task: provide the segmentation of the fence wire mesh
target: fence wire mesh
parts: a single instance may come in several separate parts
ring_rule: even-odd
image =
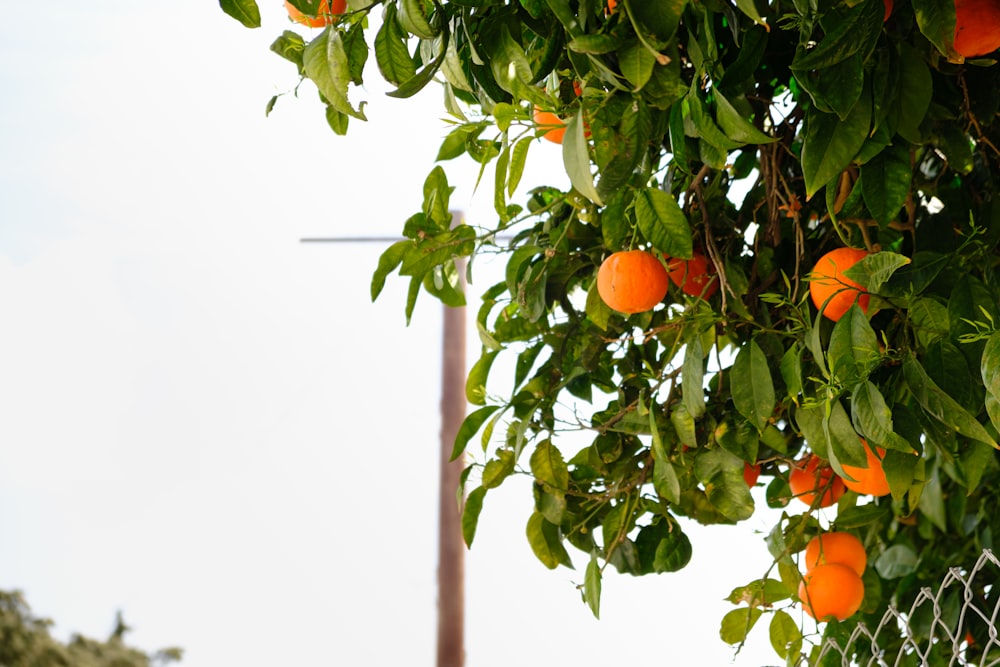
[[[874,631],[860,623],[846,640],[828,639],[821,647],[815,664],[825,667],[937,667],[952,666],[987,667],[1000,665],[1000,641],[997,627],[1000,608],[1000,560],[987,548],[970,568],[958,567],[952,568],[935,591],[928,587],[922,588],[910,607],[904,611],[891,605]]]

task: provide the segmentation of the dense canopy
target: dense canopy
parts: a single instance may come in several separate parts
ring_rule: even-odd
[[[777,653],[790,664],[813,660],[824,635],[847,637],[858,622],[876,625],[890,603],[906,610],[923,586],[934,586],[952,566],[969,566],[1000,530],[997,426],[1000,422],[1000,283],[998,277],[1000,147],[1000,2],[991,0],[633,0],[381,0],[320,7],[320,0],[288,0],[322,27],[315,30],[290,23],[271,48],[314,84],[334,133],[365,119],[364,78],[381,75],[403,99],[430,85],[442,87],[451,128],[423,185],[423,206],[400,225],[405,239],[386,248],[372,280],[373,299],[395,272],[410,281],[408,318],[422,290],[450,305],[464,304],[457,259],[505,252],[505,280],[481,292],[477,320],[483,352],[467,378],[470,411],[454,448],[477,453],[466,473],[463,529],[470,545],[488,493],[514,474],[532,476],[535,510],[525,518],[528,545],[546,567],[583,565],[580,591],[596,615],[606,568],[637,576],[681,571],[693,556],[681,516],[706,524],[734,524],[748,519],[762,501],[781,513],[763,544],[775,566],[733,593],[734,610],[722,620],[722,639],[737,645],[764,618]],[[851,532],[867,551],[860,610],[819,626],[802,612],[821,567],[807,570],[802,553],[814,535]],[[668,271],[667,295],[649,309],[612,310],[598,290],[598,268],[615,252],[645,250]],[[490,227],[452,224],[448,171],[477,170],[492,183],[496,222]],[[571,190],[533,182],[524,201],[512,200],[533,149],[542,139],[560,143]],[[254,0],[220,0],[223,9],[250,27],[261,23]],[[957,632],[982,633],[972,619],[943,615]],[[855,571],[827,564],[856,591]],[[1000,592],[985,585],[974,595],[993,605]],[[496,386],[500,367],[512,369],[513,387]],[[933,654],[946,665],[953,645],[940,644]]]

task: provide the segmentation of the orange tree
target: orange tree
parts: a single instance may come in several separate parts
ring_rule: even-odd
[[[307,34],[290,22],[271,47],[315,85],[334,133],[365,117],[360,87],[367,76],[383,76],[403,99],[430,85],[441,86],[452,126],[423,185],[422,208],[401,224],[404,239],[387,247],[372,278],[373,299],[394,273],[409,279],[408,319],[422,290],[450,305],[464,304],[456,258],[506,252],[505,279],[481,293],[477,321],[483,352],[467,378],[470,412],[455,444],[455,457],[469,448],[482,452],[466,471],[463,529],[471,545],[485,497],[514,474],[533,477],[534,510],[526,519],[527,543],[546,567],[571,566],[580,551],[582,598],[598,614],[602,578],[609,567],[635,576],[680,571],[693,556],[682,517],[707,525],[744,522],[765,501],[778,518],[762,545],[774,557],[772,569],[733,592],[734,609],[722,619],[722,639],[738,645],[764,618],[776,651],[790,664],[813,660],[824,636],[847,637],[858,622],[876,624],[890,603],[907,610],[922,586],[934,586],[952,566],[968,565],[1000,530],[997,425],[1000,421],[999,273],[1000,69],[996,64],[1000,20],[996,0],[956,3],[946,0],[713,0],[351,0],[330,26]],[[862,608],[844,620],[816,624],[801,612],[802,551],[813,536],[830,529],[855,534],[868,552]],[[648,249],[665,263],[705,256],[709,290],[682,290],[678,279],[653,309],[628,315],[608,308],[596,290],[598,269],[611,252]],[[550,128],[535,124],[536,108],[565,122],[561,150],[570,190],[534,183],[523,201],[512,200],[532,148]],[[447,169],[488,169],[493,178],[494,225],[451,225]],[[861,249],[853,266],[824,267],[824,276],[841,273],[856,299],[832,320],[809,297],[811,272],[821,257],[838,248]],[[843,489],[845,467],[881,466],[891,492],[878,498]],[[789,490],[790,472],[809,468],[837,493],[808,484],[809,506]],[[254,0],[219,0],[224,10],[250,27],[261,23]],[[506,394],[491,389],[503,358],[514,385]],[[757,468],[763,492],[754,498],[742,473]],[[319,0],[289,0],[307,16],[319,12]],[[958,598],[948,600],[941,619],[957,624]],[[928,619],[913,618],[913,637],[927,635]]]

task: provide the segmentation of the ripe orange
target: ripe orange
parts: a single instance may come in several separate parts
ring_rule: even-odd
[[[542,137],[547,140],[557,144],[561,144],[566,130],[565,122],[552,112],[542,110],[540,107],[536,106],[534,110],[533,118],[539,130],[543,131]]]
[[[882,464],[882,459],[885,455],[885,450],[880,447],[876,447],[878,455],[872,452],[871,448],[863,438],[867,459],[867,467],[861,467],[844,464],[843,468],[845,473],[853,480],[846,477],[842,479],[848,488],[862,495],[883,496],[889,494],[890,490]]]
[[[815,454],[810,454],[807,458],[794,464],[789,475],[789,486],[793,496],[811,507],[827,507],[836,503],[846,490],[843,479],[836,475],[826,462]]]
[[[841,274],[869,254],[866,250],[844,247],[830,251],[822,256],[813,268],[809,285],[812,301],[825,317],[837,322],[856,301],[863,312],[867,312],[870,298],[860,284]]]
[[[985,55],[1000,48],[1000,3],[995,0],[955,0],[956,23],[954,37],[954,48],[958,53],[967,58]]]
[[[309,16],[302,13],[286,0],[284,4],[287,11],[291,19],[295,22],[300,23],[312,28],[324,27],[333,23],[338,16],[346,11],[346,0],[322,0],[318,14],[315,16]]]
[[[890,16],[892,12],[893,8],[893,0],[884,0],[885,10],[884,18],[884,22],[886,22]]]
[[[860,576],[848,566],[836,562],[817,566],[805,574],[799,586],[798,595],[806,612],[816,620],[823,620],[832,617],[842,621],[856,613],[860,607],[864,597],[864,585]]]
[[[606,6],[608,14],[613,13],[617,7],[618,3],[617,0],[607,0]]]
[[[807,545],[805,552],[805,569],[810,571],[821,565],[834,563],[844,565],[850,568],[860,576],[864,573],[867,563],[867,554],[860,540],[851,533],[834,531],[818,535],[812,538]]]
[[[703,254],[695,252],[690,260],[686,260],[675,258],[670,259],[667,264],[668,272],[671,281],[687,294],[693,296],[698,296],[707,299],[716,293],[718,286],[718,281],[707,259]]]
[[[746,485],[751,488],[755,486],[761,471],[760,464],[752,464],[745,462],[743,475]]]
[[[598,292],[604,302],[614,310],[629,314],[643,312],[649,310],[662,301],[667,292],[668,282],[667,273],[659,259],[652,253],[642,250],[618,251],[607,257],[600,266],[597,277]]]

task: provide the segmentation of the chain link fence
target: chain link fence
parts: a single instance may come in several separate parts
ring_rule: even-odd
[[[910,607],[905,610],[890,607],[874,631],[860,623],[846,640],[828,639],[821,647],[815,664],[824,667],[943,667],[962,666],[987,667],[1000,665],[1000,639],[997,634],[1000,611],[1000,559],[987,548],[971,568],[952,568],[935,591],[927,586],[921,590]]]

